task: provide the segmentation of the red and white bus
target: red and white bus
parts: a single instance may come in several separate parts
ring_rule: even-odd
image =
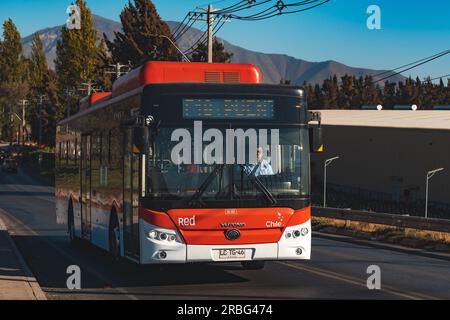
[[[78,113],[60,122],[57,127],[56,184],[56,210],[58,223],[66,224],[71,240],[83,239],[110,252],[114,258],[124,257],[141,264],[157,264],[203,262],[241,262],[245,268],[263,268],[265,261],[311,259],[310,153],[320,146],[320,126],[310,127],[309,121],[320,121],[320,115],[308,112],[303,89],[294,86],[261,84],[261,72],[253,65],[239,64],[160,62],[149,62],[117,80],[111,93],[95,93],[81,101]],[[257,142],[251,141],[252,133],[256,133]]]

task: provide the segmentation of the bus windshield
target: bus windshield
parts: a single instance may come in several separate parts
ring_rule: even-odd
[[[230,147],[227,131],[232,125],[221,128],[214,128],[216,135],[222,134],[223,138],[209,139],[206,134],[199,139],[195,127],[184,128],[180,135],[180,128],[163,127],[158,129],[158,134],[154,142],[154,154],[148,161],[147,197],[165,200],[185,200],[189,202],[196,202],[221,201],[230,199],[249,200],[260,198],[275,206],[277,199],[287,199],[309,196],[309,150],[307,128],[298,126],[284,127],[275,130],[270,127],[258,127],[257,134],[257,142],[252,142],[248,135],[239,142],[237,138]],[[185,148],[180,151],[180,136],[190,140],[184,144]],[[211,142],[215,142],[216,149],[212,150]],[[261,133],[268,134],[262,140]],[[184,158],[184,162],[179,159]]]

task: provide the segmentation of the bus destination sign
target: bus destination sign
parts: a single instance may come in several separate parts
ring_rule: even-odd
[[[274,100],[254,99],[183,99],[183,115],[184,119],[261,119],[270,120],[274,119]]]

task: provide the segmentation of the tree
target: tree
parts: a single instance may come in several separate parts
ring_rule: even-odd
[[[30,69],[31,90],[33,94],[38,94],[45,91],[44,80],[45,76],[48,72],[48,66],[47,62],[43,48],[42,42],[38,33],[34,35],[33,41],[31,46]]]
[[[223,43],[218,41],[217,38],[214,38],[213,43],[213,62],[222,63],[230,63],[233,56],[233,54],[226,51]],[[191,60],[195,62],[208,62],[208,48],[207,44],[201,42],[197,46],[193,52],[191,56]]]
[[[3,40],[0,44],[0,96],[1,118],[2,135],[12,140],[13,136],[13,130],[11,121],[13,113],[19,108],[17,106],[20,100],[26,97],[28,89],[28,81],[27,62],[22,55],[21,36],[12,20],[8,18],[3,25]]]
[[[375,85],[371,76],[365,76],[364,81],[363,93],[362,95],[363,99],[362,103],[368,105],[377,105],[381,103],[382,103],[382,99],[379,95],[380,91]]]
[[[31,48],[31,56],[29,64],[30,74],[30,91],[28,100],[31,102],[32,106],[29,110],[29,120],[32,130],[32,137],[36,142],[41,138],[40,142],[49,145],[54,145],[54,139],[57,121],[62,119],[64,112],[61,107],[61,104],[58,97],[58,85],[56,76],[54,72],[48,68],[48,66],[42,44],[39,34],[35,34]]]
[[[110,69],[112,64],[113,64],[113,60],[109,52],[107,47],[106,40],[103,38],[100,43],[98,49],[97,55],[98,61],[96,68],[96,77],[98,85],[105,91],[109,91],[112,90],[112,84],[116,79],[115,75],[110,73],[106,73],[107,69]]]
[[[177,49],[168,40],[160,36],[166,36],[173,40],[173,36],[168,25],[160,17],[153,3],[149,0],[133,0],[129,0],[128,4],[121,13],[120,17],[122,24],[123,32],[115,32],[115,39],[111,41],[104,35],[108,47],[115,63],[119,63],[126,64],[131,63],[132,66],[137,66],[149,61],[179,61],[181,57]]]
[[[321,103],[324,109],[337,109],[338,107],[338,101],[339,89],[338,84],[337,77],[335,74],[334,76],[324,80],[322,87],[323,94],[322,98],[323,98]]]
[[[61,93],[63,96],[63,100],[70,112],[74,110],[81,95],[79,90],[83,83],[86,83],[95,79],[98,62],[98,49],[96,44],[98,37],[97,32],[94,26],[91,12],[84,0],[77,0],[76,3],[80,10],[81,18],[81,29],[69,29],[64,26],[61,33],[61,38],[57,44],[57,57],[55,61],[55,66]]]

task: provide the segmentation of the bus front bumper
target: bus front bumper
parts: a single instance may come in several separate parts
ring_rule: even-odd
[[[191,245],[182,243],[180,236],[173,230],[159,228],[141,220],[140,226],[141,230],[141,250],[140,259],[142,264],[162,264],[206,262],[235,262],[246,261],[295,260],[309,260],[311,253],[311,225],[310,221],[298,226],[287,228],[280,240],[276,243],[245,244],[235,245]],[[152,239],[148,235],[151,230],[155,230],[159,232],[176,235],[177,241],[170,242]],[[299,230],[309,230],[308,233],[297,238],[290,237],[288,238],[284,235],[292,229]]]

